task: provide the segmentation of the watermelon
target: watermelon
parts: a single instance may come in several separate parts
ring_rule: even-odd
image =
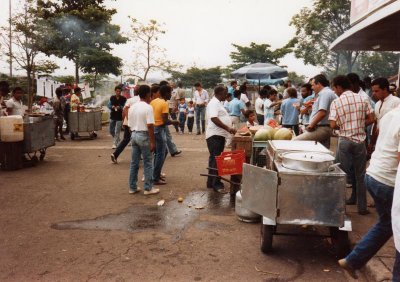
[[[281,128],[274,134],[273,139],[276,140],[292,140],[293,136],[292,131],[286,128]]]

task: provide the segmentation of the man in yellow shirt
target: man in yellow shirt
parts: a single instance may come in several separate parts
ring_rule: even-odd
[[[81,102],[79,97],[81,94],[81,89],[80,87],[76,87],[74,90],[74,94],[72,94],[71,99],[71,111],[76,111],[79,104],[81,104]]]
[[[154,166],[154,171],[153,175],[154,185],[165,185],[166,183],[161,175],[162,168],[164,163],[166,151],[166,126],[173,124],[178,124],[180,121],[172,121],[168,119],[169,111],[169,106],[167,102],[171,97],[172,89],[169,85],[164,85],[160,87],[160,93],[161,97],[153,100],[150,105],[153,107],[154,117],[154,131],[156,144]]]

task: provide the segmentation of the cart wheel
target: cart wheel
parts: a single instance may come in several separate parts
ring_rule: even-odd
[[[75,134],[71,132],[70,135],[71,140],[74,140],[75,138]]]
[[[96,132],[93,132],[92,134],[94,137],[95,138],[99,137],[98,136]]]
[[[96,139],[97,135],[98,134],[95,134],[94,132],[90,134],[89,138],[92,140]]]
[[[45,157],[46,153],[46,151],[47,150],[44,149],[40,150],[40,158],[39,156],[40,161],[43,161]]]
[[[275,226],[261,224],[261,230],[260,247],[262,252],[266,254],[270,253],[272,251],[272,247],[273,235],[275,231]]]
[[[36,166],[39,162],[39,160],[37,156],[35,155],[31,157],[31,161],[33,166]]]
[[[330,232],[334,249],[337,257],[341,259],[342,258],[346,257],[346,256],[350,251],[350,246],[349,242],[348,233],[347,231],[343,231],[336,227],[330,227]]]

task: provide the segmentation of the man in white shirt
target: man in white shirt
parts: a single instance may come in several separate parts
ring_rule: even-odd
[[[232,126],[231,120],[229,115],[222,103],[226,99],[227,89],[220,86],[215,88],[213,97],[207,107],[207,117],[208,121],[206,135],[207,146],[210,154],[209,158],[208,167],[212,169],[209,170],[209,175],[217,175],[216,169],[216,161],[215,157],[220,155],[224,150],[226,140],[231,134],[235,134],[236,130]],[[217,192],[221,193],[225,193],[224,186],[220,179],[215,177],[209,176],[207,182],[207,188],[212,189]]]
[[[396,175],[399,161],[400,147],[400,109],[399,107],[387,113],[381,120],[380,129],[376,149],[372,155],[365,179],[365,183],[371,196],[374,200],[378,217],[378,221],[361,240],[350,254],[345,259],[339,260],[340,266],[344,268],[353,278],[357,277],[355,271],[364,266],[379,250],[392,236],[391,212]]]
[[[392,211],[391,215],[392,217],[392,226],[393,234],[396,250],[396,257],[394,266],[393,271],[393,276],[392,281],[400,281],[400,162],[399,164],[396,179],[394,194],[393,198]],[[400,161],[400,152],[398,156],[398,161]]]
[[[153,188],[153,160],[152,153],[155,149],[154,124],[154,118],[153,109],[149,104],[151,100],[151,94],[150,87],[146,85],[141,85],[138,90],[138,94],[141,100],[129,108],[128,117],[128,125],[132,132],[131,143],[132,141],[132,158],[130,167],[129,186],[129,193],[134,194],[142,190],[137,186],[140,157],[143,157],[144,177],[144,195],[150,195],[159,193],[159,189]]]
[[[389,87],[389,81],[385,78],[377,78],[371,83],[372,87],[372,91],[373,95],[378,101],[375,106],[375,110],[374,110],[376,118],[376,122],[374,126],[372,134],[371,141],[368,147],[368,152],[372,153],[374,149],[376,141],[378,137],[380,129],[381,119],[389,112],[395,108],[400,105],[400,99],[390,94]]]
[[[7,112],[8,115],[17,115],[24,116],[25,112],[22,101],[23,93],[23,89],[19,87],[17,87],[13,89],[12,94],[12,98],[6,102]]]
[[[199,82],[194,84],[194,86],[196,90],[194,93],[193,101],[194,101],[196,115],[196,119],[197,135],[201,135],[200,134],[205,132],[205,119],[206,107],[209,100],[209,96],[207,91],[203,89],[201,83],[200,84]],[[200,125],[200,121],[201,123],[201,128]]]
[[[259,91],[259,96],[256,100],[255,104],[255,108],[257,116],[257,120],[259,125],[264,125],[264,102],[268,94],[268,90],[266,89],[261,89],[260,93]]]

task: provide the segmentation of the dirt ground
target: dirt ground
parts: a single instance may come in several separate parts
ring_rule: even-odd
[[[44,161],[35,167],[13,172],[0,172],[0,281],[241,281],[346,281],[350,279],[336,266],[336,259],[326,238],[284,237],[274,237],[274,252],[268,256],[261,253],[259,246],[260,224],[251,224],[240,222],[235,215],[234,207],[229,195],[217,195],[205,187],[205,178],[198,176],[206,171],[208,154],[203,136],[173,134],[174,141],[183,152],[180,156],[167,159],[164,170],[167,175],[168,185],[162,187],[159,195],[149,196],[128,194],[128,183],[130,152],[128,147],[121,156],[118,165],[110,163],[111,139],[105,127],[97,140],[83,140],[60,142],[48,151]],[[159,208],[157,202],[163,199],[167,202]],[[184,203],[178,203],[177,197],[185,197]]]

